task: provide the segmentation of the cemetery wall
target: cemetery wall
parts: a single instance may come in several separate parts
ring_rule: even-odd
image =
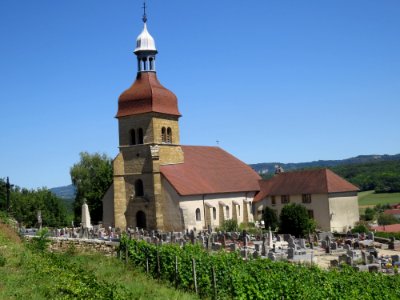
[[[72,238],[57,238],[49,237],[50,243],[49,247],[50,251],[57,251],[64,252],[68,251],[87,252],[95,252],[109,256],[116,256],[117,252],[117,247],[119,246],[119,242],[108,241],[100,240],[78,239]],[[27,241],[33,238],[30,236],[26,236]]]

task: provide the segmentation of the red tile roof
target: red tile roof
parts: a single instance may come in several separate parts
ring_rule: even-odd
[[[315,170],[306,170],[302,171],[286,172],[275,175],[273,178],[260,181],[260,191],[255,198],[254,202],[260,201],[269,195],[287,195],[310,194],[322,194],[340,192],[345,192],[358,191],[358,188],[344,179],[328,169],[317,169]]]
[[[391,210],[386,210],[385,209],[384,214],[393,215],[400,215],[400,209],[389,209]]]
[[[225,151],[218,147],[192,146],[181,146],[184,153],[184,163],[180,164],[160,166],[160,169],[162,174],[180,195],[184,196],[191,195],[210,194],[236,192],[252,192],[259,191],[259,184],[260,176],[246,164]]]
[[[400,232],[400,224],[391,224],[393,225],[377,226],[372,227],[372,229],[373,229],[380,232]]]
[[[118,107],[117,118],[126,116],[152,112],[157,112],[177,116],[181,116],[178,109],[177,98],[173,93],[161,85],[158,80],[155,72],[139,72],[135,81],[131,87],[120,95],[118,103]]]

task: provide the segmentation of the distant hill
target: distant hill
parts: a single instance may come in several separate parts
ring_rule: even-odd
[[[71,184],[71,185],[59,187],[51,188],[50,191],[58,197],[64,200],[74,200],[76,195],[76,190],[75,186]]]
[[[278,162],[260,163],[250,165],[253,169],[264,176],[273,175],[275,171],[275,166],[278,165],[284,169],[284,171],[291,171],[299,169],[319,167],[333,167],[345,165],[360,164],[389,161],[396,161],[400,160],[400,154],[392,155],[388,155],[361,155],[354,157],[346,159],[340,160],[321,160],[309,162],[293,163],[282,163]]]

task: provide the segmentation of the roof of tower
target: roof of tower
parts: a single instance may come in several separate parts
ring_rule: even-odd
[[[121,117],[146,113],[151,112],[155,112],[177,116],[181,116],[181,115],[178,109],[177,98],[174,93],[162,86],[158,80],[155,72],[139,72],[135,81],[132,86],[119,96],[117,118]]]
[[[276,175],[270,179],[260,181],[260,191],[255,197],[254,202],[259,201],[270,195],[278,196],[281,195],[317,194],[322,194],[344,192],[354,192],[360,190],[356,186],[350,183],[343,178],[328,169],[318,169],[314,170],[307,170],[282,173]]]
[[[136,47],[134,53],[136,53],[142,51],[157,51],[155,45],[155,41],[153,37],[150,34],[147,29],[147,27],[146,23],[144,23],[144,27],[142,32],[141,33],[137,38],[136,43]]]
[[[246,164],[222,149],[218,147],[196,146],[181,146],[184,153],[184,163],[171,165],[165,165],[160,167],[161,173],[181,196],[240,192],[254,192],[259,191],[259,184],[260,176],[251,168]]]

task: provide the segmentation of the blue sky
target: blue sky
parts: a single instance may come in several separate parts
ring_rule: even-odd
[[[207,0],[199,1],[177,0],[148,0],[148,29],[155,39],[159,53],[157,59],[158,76],[161,82],[178,96],[180,110],[183,116],[180,121],[181,143],[189,145],[215,145],[218,139],[221,147],[248,163],[279,161],[284,162],[298,162],[325,159],[341,159],[363,154],[395,154],[400,152],[400,0],[275,1],[257,0],[249,1]],[[136,57],[132,54],[136,38],[142,29],[141,14],[142,1],[134,0],[107,1],[103,0],[1,0],[0,5],[0,124],[1,130],[0,177],[10,176],[13,183],[28,188],[61,186],[70,183],[69,168],[79,160],[79,151],[102,152],[114,157],[118,150],[117,122],[115,118],[118,95],[132,84],[136,74]]]

